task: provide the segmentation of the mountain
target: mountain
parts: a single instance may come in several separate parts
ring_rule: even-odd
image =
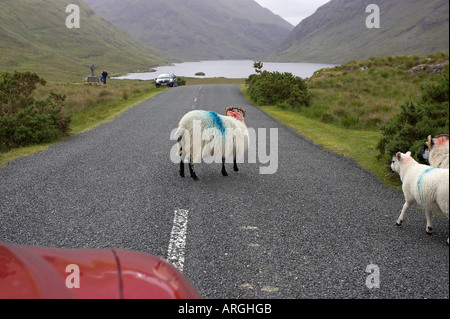
[[[266,55],[273,51],[289,34],[294,27],[283,19],[269,10],[262,7],[253,0],[119,0],[84,0],[98,14],[126,31],[135,38],[172,56],[186,60],[243,59],[252,59]]]
[[[110,73],[121,72],[128,72],[140,69],[148,70],[149,67],[167,63],[171,58],[141,42],[134,39],[125,32],[95,14],[93,10],[80,0],[0,0],[0,7],[0,66],[0,72],[7,71],[32,71],[37,73],[48,81],[82,80],[91,73],[89,66],[93,63],[99,68],[106,68]],[[66,27],[66,20],[72,12],[66,13],[66,7],[70,4],[78,5],[80,9],[80,28],[74,28],[70,29]]]
[[[266,60],[276,61],[333,63],[340,64],[356,59],[366,59],[371,56],[404,55],[425,55],[439,51],[449,52],[449,0],[376,0],[333,0],[318,9],[313,15],[305,19],[298,25],[294,29],[287,38]],[[372,3],[376,3],[380,10],[380,28],[366,28],[366,20],[371,13],[366,13],[366,7]]]

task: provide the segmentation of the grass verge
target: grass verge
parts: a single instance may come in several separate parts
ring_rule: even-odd
[[[43,98],[53,91],[53,92],[66,95],[67,98],[64,106],[64,110],[71,118],[71,132],[69,137],[88,131],[93,128],[102,124],[110,121],[130,108],[147,100],[160,93],[164,92],[168,88],[155,88],[152,82],[120,80],[111,80],[107,85],[95,86],[87,85],[76,83],[48,83],[46,86],[38,88],[35,94],[37,98]],[[18,158],[28,156],[40,151],[47,149],[51,146],[62,141],[68,137],[63,137],[54,142],[34,145],[13,149],[4,153],[0,153],[0,167],[4,166],[9,162]]]
[[[263,111],[283,124],[294,129],[301,135],[311,140],[325,149],[342,155],[354,159],[360,167],[371,172],[385,185],[395,189],[401,189],[401,184],[397,177],[390,173],[385,164],[380,162],[377,156],[376,146],[381,136],[381,132],[365,130],[348,129],[331,124],[321,122],[320,120],[312,119],[290,110],[284,110],[274,106],[257,106]],[[245,85],[240,85],[245,97],[250,100],[247,95]]]

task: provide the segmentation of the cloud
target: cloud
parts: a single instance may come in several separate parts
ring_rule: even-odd
[[[302,20],[307,17],[311,15],[321,6],[330,1],[331,0],[254,0],[262,6],[281,16],[283,18],[295,26]]]

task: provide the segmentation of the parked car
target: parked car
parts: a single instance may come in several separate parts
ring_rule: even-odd
[[[173,265],[158,257],[151,255],[132,251],[113,249],[59,249],[13,245],[0,242],[0,299],[201,299],[200,295],[194,287]]]
[[[178,85],[178,81],[176,76],[172,73],[173,74],[162,74],[158,76],[155,80],[156,80],[156,87],[165,86],[173,87],[177,87]]]

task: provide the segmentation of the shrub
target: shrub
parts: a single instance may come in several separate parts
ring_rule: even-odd
[[[14,73],[4,73],[0,74],[0,153],[13,148],[35,143],[52,142],[60,136],[68,135],[70,128],[70,118],[64,115],[62,111],[62,107],[66,97],[52,92],[46,100],[36,100],[31,96],[37,84],[45,85],[46,81],[40,78],[37,74],[28,72],[21,73],[16,72]]]
[[[296,109],[309,106],[311,99],[311,92],[308,90],[306,82],[302,78],[294,76],[290,73],[286,73],[262,71],[260,74],[254,74],[250,75],[246,82],[248,85],[248,93],[252,100],[253,100],[260,105],[267,105],[284,104]]]
[[[434,135],[449,133],[449,74],[443,74],[438,82],[421,86],[422,96],[419,101],[407,101],[402,104],[400,113],[396,116],[386,125],[382,127],[383,136],[377,146],[380,153],[379,157],[390,157],[399,151],[404,152],[411,151],[415,157],[422,146],[428,135]]]

